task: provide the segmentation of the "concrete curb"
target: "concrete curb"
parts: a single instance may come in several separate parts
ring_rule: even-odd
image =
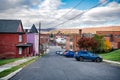
[[[17,70],[4,77],[2,78],[0,78],[0,80],[7,80],[14,76],[15,75],[24,68],[21,68]]]
[[[113,61],[107,60],[103,60],[103,61],[108,63],[120,65],[120,62]]]

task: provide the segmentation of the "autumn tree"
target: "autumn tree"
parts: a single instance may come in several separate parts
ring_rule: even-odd
[[[104,43],[105,45],[104,50],[105,52],[109,52],[112,48],[112,46],[109,40],[107,38]]]
[[[94,38],[91,38],[83,37],[79,39],[77,43],[79,48],[82,49],[92,51],[94,52],[96,48],[98,45],[97,41],[94,40]]]

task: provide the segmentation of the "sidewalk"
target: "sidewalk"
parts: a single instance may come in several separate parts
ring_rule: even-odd
[[[29,57],[24,59],[23,59],[15,61],[16,62],[13,62],[0,66],[0,72],[5,71],[3,70],[9,69],[20,64],[32,59],[36,57]]]
[[[13,62],[0,66],[0,72],[5,71],[3,70],[9,69],[13,67],[21,64],[30,60],[34,58],[36,58],[36,56],[34,57],[29,57],[19,60],[18,60],[14,62]],[[21,70],[23,69],[21,68],[15,71],[16,72],[11,73],[8,75],[2,78],[0,78],[0,80],[7,80],[13,76],[14,75]]]
[[[120,65],[120,62],[113,61],[107,60],[103,60],[103,61],[111,64],[115,64]]]

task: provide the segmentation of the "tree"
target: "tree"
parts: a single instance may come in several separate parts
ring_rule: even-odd
[[[54,36],[52,33],[48,36],[51,38],[55,37]]]
[[[83,37],[79,39],[77,43],[79,48],[82,49],[92,51],[94,52],[96,48],[98,45],[97,41],[94,40],[94,38],[91,38]]]
[[[98,44],[98,47],[96,47],[96,51],[102,52],[103,51],[104,51],[105,46],[104,41],[105,43],[104,36],[103,35],[99,35],[95,34],[93,38],[94,38],[95,42],[96,40]]]
[[[105,45],[104,51],[107,52],[109,52],[112,48],[112,46],[109,40],[107,38],[104,43]]]

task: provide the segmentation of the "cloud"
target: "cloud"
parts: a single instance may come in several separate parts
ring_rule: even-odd
[[[73,17],[85,11],[76,9],[73,9],[72,12],[71,12],[66,15],[63,14],[65,14],[71,10],[72,9],[58,9],[63,3],[62,4],[61,0],[1,0],[0,7],[0,18],[7,19],[21,19],[23,23],[24,28],[31,28],[32,24],[36,24],[37,28],[40,20],[42,24],[42,28],[56,27],[59,28],[69,28],[67,27],[74,28],[79,28],[87,26],[87,27],[90,26],[108,25],[119,25],[120,17],[120,4],[119,4],[116,2],[112,2],[105,6],[95,8],[87,12],[83,15],[79,16],[76,18],[70,21],[69,21],[68,20]],[[55,26],[66,21],[68,21],[67,23],[64,24],[59,26]],[[61,17],[62,16],[64,17]]]
[[[62,4],[60,0],[44,0],[44,2],[40,5],[38,6],[42,9],[47,10],[57,9],[59,6],[60,5]]]
[[[41,0],[0,0],[0,10],[4,11],[7,10],[15,8],[22,8],[20,9],[24,8],[28,8],[31,7],[29,8],[34,7],[38,7],[38,5],[43,1]]]
[[[106,22],[110,22],[118,20],[120,20],[120,14],[119,16],[120,12],[120,5],[117,4],[118,3],[113,2],[109,4],[107,5],[109,6],[103,7],[98,7],[91,10],[86,13],[82,16],[82,20],[84,23],[93,25],[96,24],[94,25],[99,24],[105,24]],[[115,3],[117,5],[114,6]]]

